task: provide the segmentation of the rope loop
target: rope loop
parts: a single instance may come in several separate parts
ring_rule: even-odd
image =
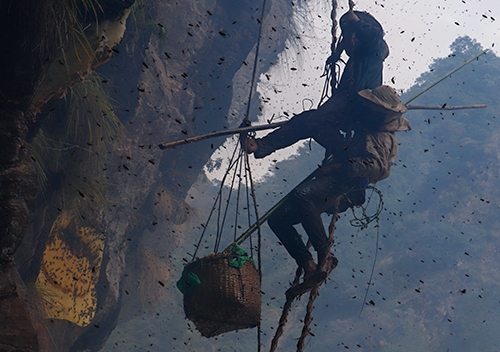
[[[362,229],[366,229],[370,223],[378,219],[383,209],[383,197],[382,192],[375,187],[370,185],[366,188],[373,190],[366,205],[361,206],[362,211],[361,216],[358,216],[355,211],[354,207],[350,208],[354,217],[350,221],[351,226],[355,227],[359,227]],[[378,202],[375,213],[371,215],[367,215],[367,209],[372,197],[375,192],[378,196]]]

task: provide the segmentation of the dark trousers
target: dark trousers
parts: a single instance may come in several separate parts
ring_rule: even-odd
[[[313,247],[318,254],[318,262],[326,255],[328,248],[328,237],[320,214],[327,212],[333,212],[332,208],[338,211],[339,203],[354,189],[359,188],[359,179],[344,181],[338,175],[330,174],[319,176],[301,184],[292,191],[285,201],[268,219],[268,224],[289,253],[296,261],[299,267],[313,258],[294,226],[300,223],[306,232]]]

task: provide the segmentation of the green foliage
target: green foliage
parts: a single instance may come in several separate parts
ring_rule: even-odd
[[[97,41],[98,37],[98,13],[102,11],[101,6],[97,0],[84,0],[80,1],[74,0],[66,0],[56,4],[53,8],[54,18],[56,22],[51,30],[57,33],[61,48],[68,48],[69,44],[80,43],[79,47],[88,49],[87,56],[91,51],[91,44],[88,37],[85,35],[85,31],[90,28],[89,23],[95,22],[97,25],[93,27],[96,33],[92,33]],[[89,12],[93,15],[86,16]]]
[[[62,197],[68,204],[85,199],[90,199],[98,204],[103,204],[102,188],[105,181],[105,155],[112,150],[118,138],[121,125],[113,110],[112,106],[100,84],[101,78],[96,74],[92,74],[82,83],[71,88],[65,114],[50,116],[31,143],[34,163],[39,175],[39,179],[43,188],[45,188],[48,174],[60,175],[61,181]]]
[[[160,42],[164,44],[168,38],[169,32],[167,24],[159,22],[157,19],[159,17],[156,10],[159,6],[160,0],[136,0],[131,8],[131,17],[133,20],[129,25],[138,35],[151,32],[157,37]]]
[[[157,36],[160,41],[160,42],[164,43],[166,40],[168,36],[168,30],[166,26],[153,20],[148,20],[144,23],[152,29],[153,33],[156,33]]]

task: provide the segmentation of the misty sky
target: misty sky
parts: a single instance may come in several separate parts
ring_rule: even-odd
[[[433,58],[446,56],[449,52],[449,45],[459,36],[467,35],[482,44],[484,48],[492,48],[496,54],[498,49],[494,45],[499,32],[500,24],[498,1],[494,0],[429,0],[407,1],[381,0],[383,1],[358,1],[358,8],[372,13],[384,26],[386,33],[386,38],[391,48],[391,54],[386,63],[385,75],[386,81],[395,76],[397,88],[408,88],[419,74],[425,70]]]

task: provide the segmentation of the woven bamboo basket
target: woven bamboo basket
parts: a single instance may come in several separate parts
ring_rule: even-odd
[[[240,269],[229,266],[229,262],[236,257],[228,253],[221,253],[199,259],[188,265],[187,270],[194,273],[199,277],[201,284],[194,291],[184,294],[184,308],[186,317],[194,323],[198,331],[204,336],[208,338],[230,331],[255,327],[260,323],[261,298],[259,274],[253,263],[248,259]]]

